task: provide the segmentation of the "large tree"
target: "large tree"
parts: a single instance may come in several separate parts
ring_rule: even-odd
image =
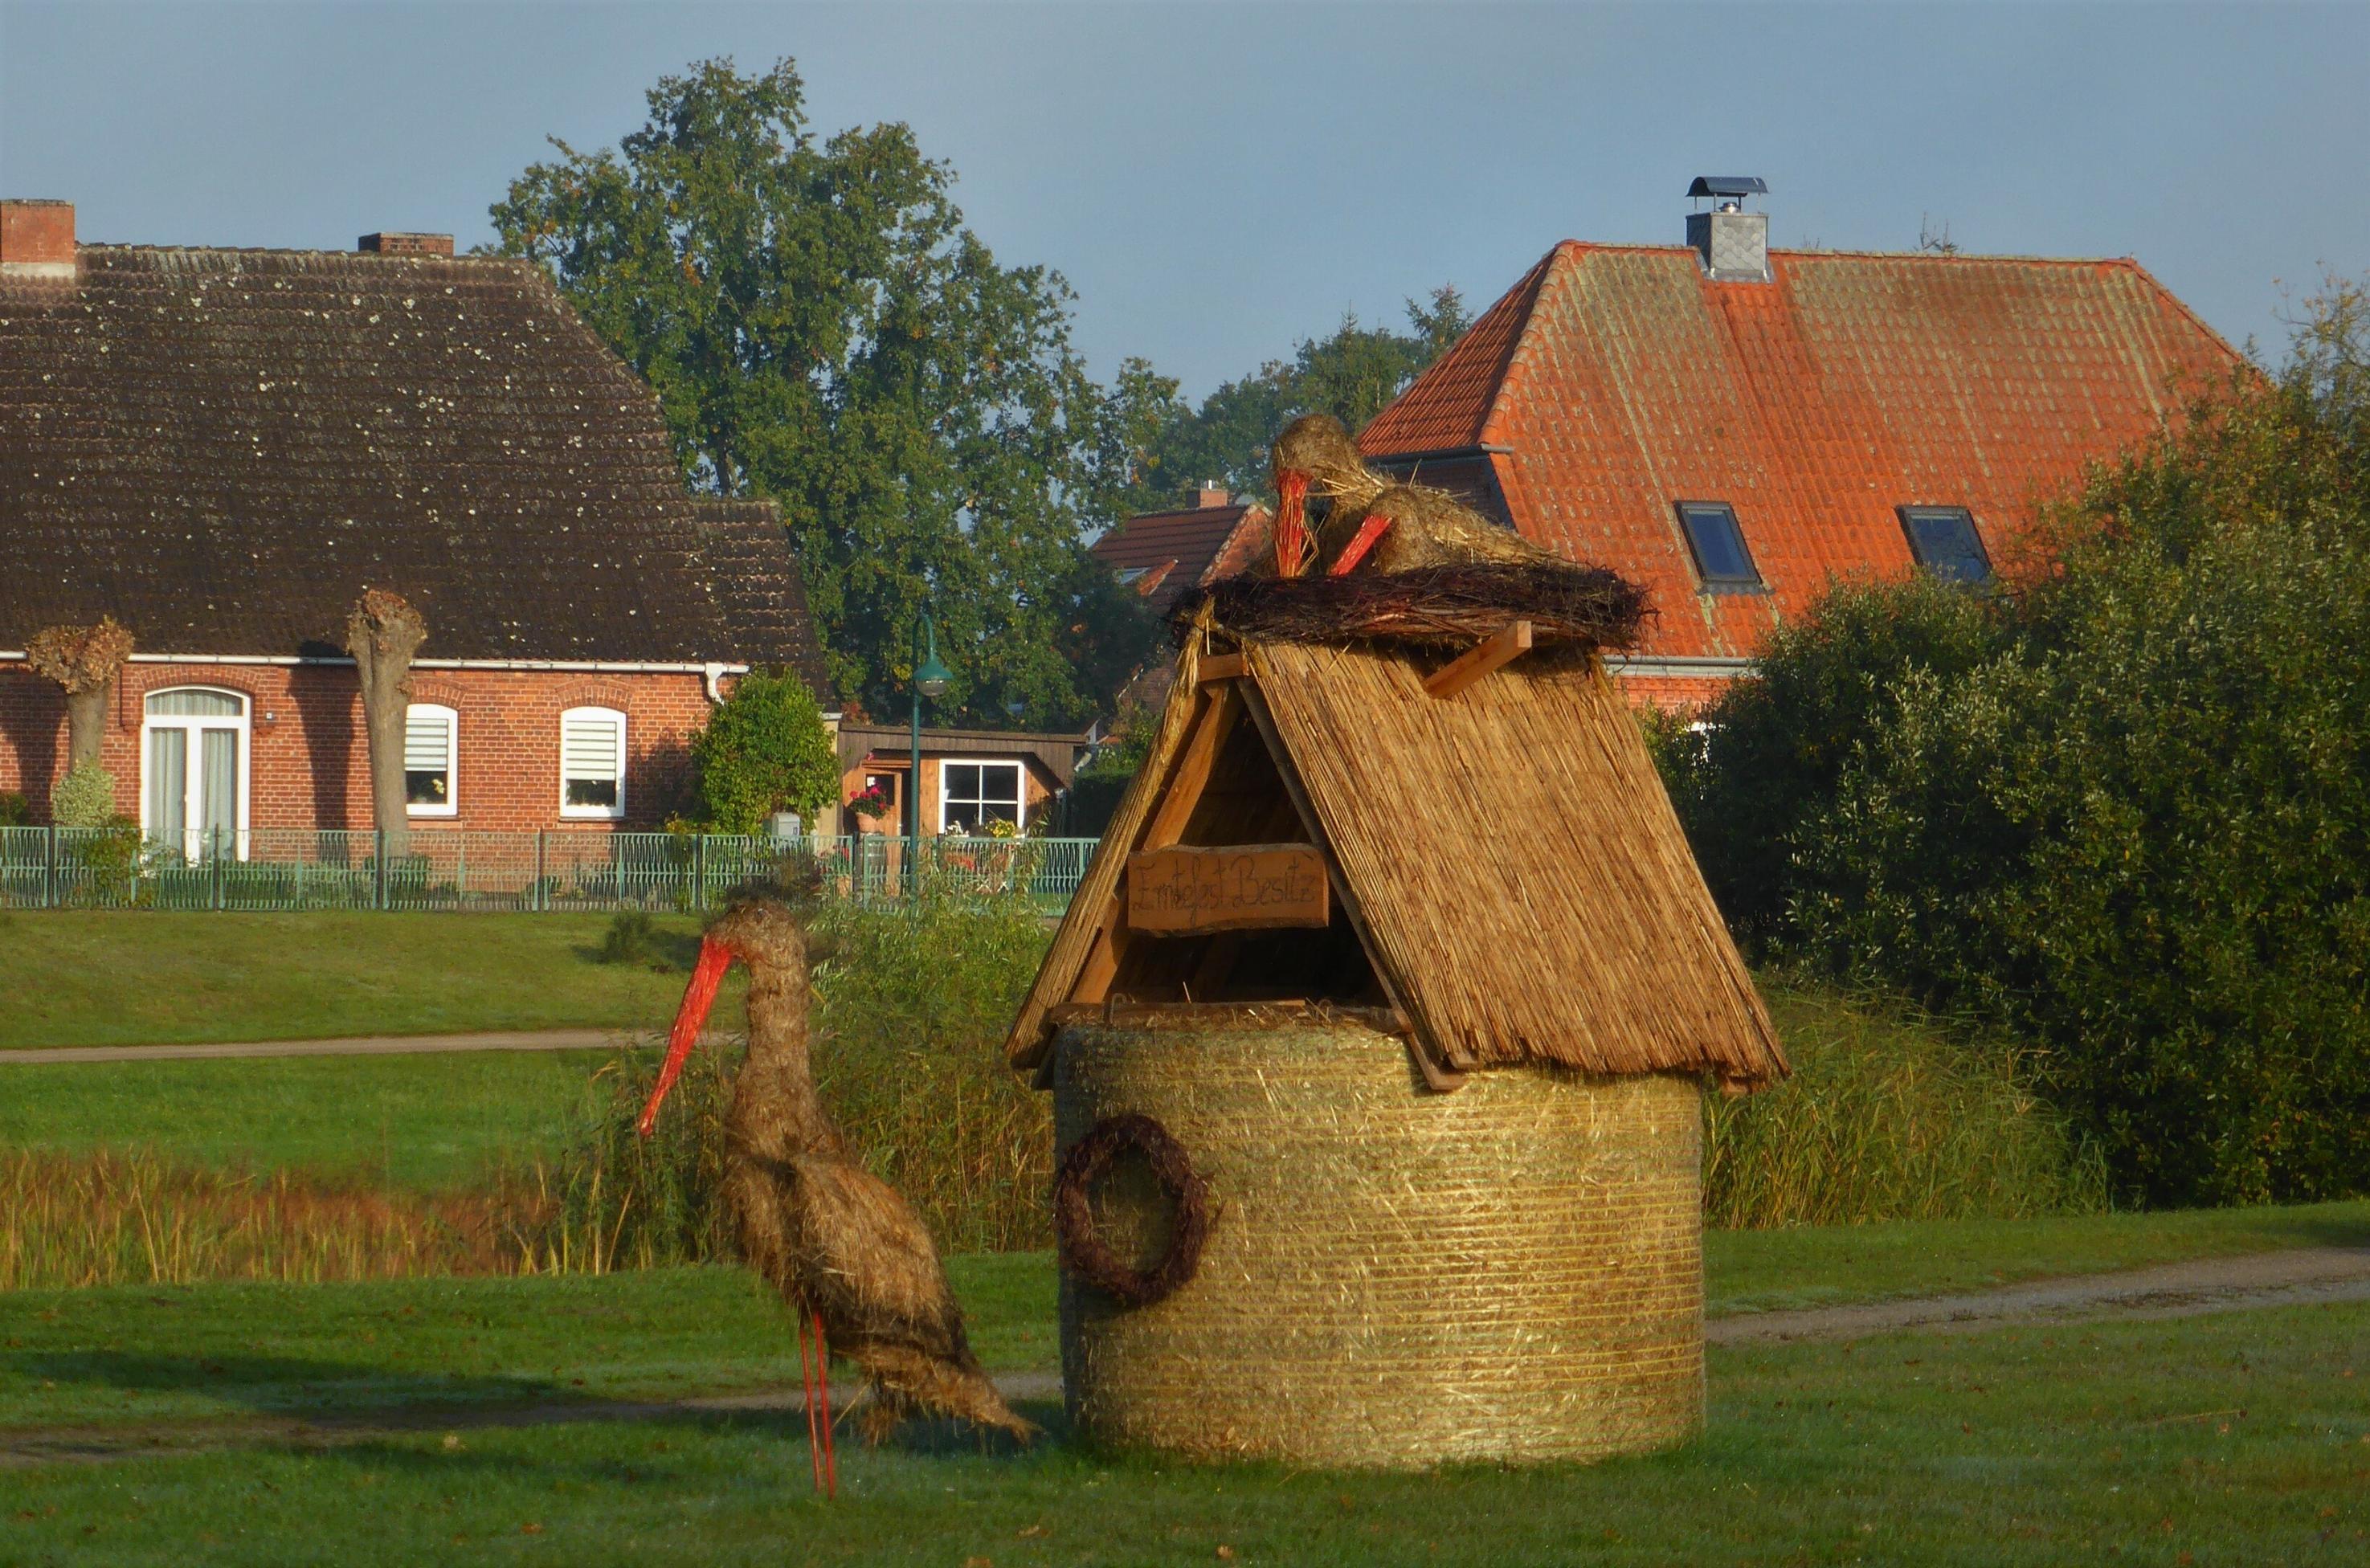
[[[806,585],[840,692],[883,708],[903,706],[915,618],[926,606],[937,620],[940,653],[956,675],[938,714],[1077,723],[1103,706],[1128,660],[1107,651],[1114,636],[1140,655],[1151,630],[1103,572],[1087,569],[1082,540],[1117,517],[1138,455],[1174,398],[1176,385],[1131,360],[1111,387],[1098,385],[1071,345],[1067,285],[1046,268],[1001,266],[961,220],[949,166],[923,155],[908,126],[891,122],[818,138],[810,128],[794,64],[747,76],[721,59],[662,80],[648,96],[649,121],[613,149],[584,153],[557,142],[558,159],[528,167],[491,212],[503,251],[543,262],[589,324],[651,383],[695,485],[777,499],[800,551]]]
[[[1291,418],[1311,412],[1331,414],[1353,432],[1371,420],[1465,332],[1471,321],[1456,288],[1444,284],[1424,302],[1406,301],[1408,331],[1365,326],[1350,315],[1326,338],[1303,339],[1290,359],[1270,361],[1249,374],[1223,384],[1194,409],[1174,400],[1168,405],[1128,498],[1133,511],[1189,504],[1199,484],[1214,479],[1238,494],[1262,494],[1269,486],[1267,443]]]

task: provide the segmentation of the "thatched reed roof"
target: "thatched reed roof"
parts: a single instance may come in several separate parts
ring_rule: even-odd
[[[1338,903],[1374,972],[1376,1000],[1399,1012],[1423,1057],[1451,1073],[1536,1062],[1609,1074],[1697,1070],[1750,1088],[1789,1070],[1776,1034],[1703,881],[1631,714],[1589,652],[1539,649],[1444,700],[1426,693],[1424,680],[1449,657],[1439,650],[1384,641],[1339,646],[1240,635],[1205,614],[1189,640],[1150,756],[1116,816],[1015,1025],[1007,1046],[1017,1068],[1041,1066],[1061,1021],[1098,1003],[1225,1000],[1214,952],[1171,961],[1174,944],[1129,933],[1122,878],[1130,853],[1161,846],[1271,842],[1298,833],[1326,853]],[[1268,944],[1349,943],[1346,933],[1282,932],[1259,938]]]

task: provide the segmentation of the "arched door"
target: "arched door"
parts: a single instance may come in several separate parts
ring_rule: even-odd
[[[142,828],[149,841],[194,860],[219,853],[245,858],[244,830],[247,822],[249,714],[247,699],[238,693],[205,688],[176,688],[151,692],[145,697],[143,742]]]

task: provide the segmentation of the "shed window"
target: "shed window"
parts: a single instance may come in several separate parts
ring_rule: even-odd
[[[1709,591],[1756,589],[1764,583],[1744,542],[1732,507],[1726,503],[1680,502],[1676,508],[1703,587]]]
[[[600,706],[569,709],[561,716],[561,817],[617,819],[624,816],[624,784],[627,720],[622,713]]]
[[[1920,567],[1942,581],[1973,584],[1988,581],[1993,572],[1969,509],[1959,507],[1904,506],[1899,511],[1912,554]]]
[[[1020,761],[949,762],[941,763],[942,789],[940,831],[955,830],[973,834],[984,832],[991,822],[1005,821],[1018,829],[1024,822]]]
[[[456,815],[455,766],[457,715],[452,708],[436,704],[413,704],[408,707],[404,758],[407,816],[420,817],[449,817]]]

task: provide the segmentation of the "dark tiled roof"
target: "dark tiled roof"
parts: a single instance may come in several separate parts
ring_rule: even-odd
[[[1913,566],[1895,507],[1921,503],[1969,507],[1995,558],[2042,501],[2077,481],[2085,464],[2145,438],[2180,409],[2175,383],[2226,373],[2235,353],[2135,262],[1773,251],[1770,283],[1709,282],[1690,249],[1561,244],[1533,269],[1359,437],[1368,454],[1471,452],[1490,465],[1508,517],[1526,536],[1649,586],[1661,612],[1642,656],[1750,656],[1778,616],[1799,613],[1836,575],[1905,575]],[[1769,593],[1702,595],[1673,509],[1679,499],[1730,502]]]
[[[1157,579],[1145,598],[1156,614],[1164,615],[1189,589],[1242,571],[1267,541],[1269,520],[1265,508],[1252,503],[1137,515],[1125,521],[1091,546],[1091,553],[1115,571],[1137,570]]]
[[[288,655],[337,644],[348,607],[365,585],[396,589],[419,605],[431,628],[422,657],[784,663],[820,685],[823,675],[790,549],[764,506],[696,501],[687,492],[651,392],[568,309],[542,270],[521,261],[384,255],[83,246],[76,282],[0,281],[0,515],[8,568],[0,574],[0,647],[19,647],[39,626],[115,615],[149,652]]]

